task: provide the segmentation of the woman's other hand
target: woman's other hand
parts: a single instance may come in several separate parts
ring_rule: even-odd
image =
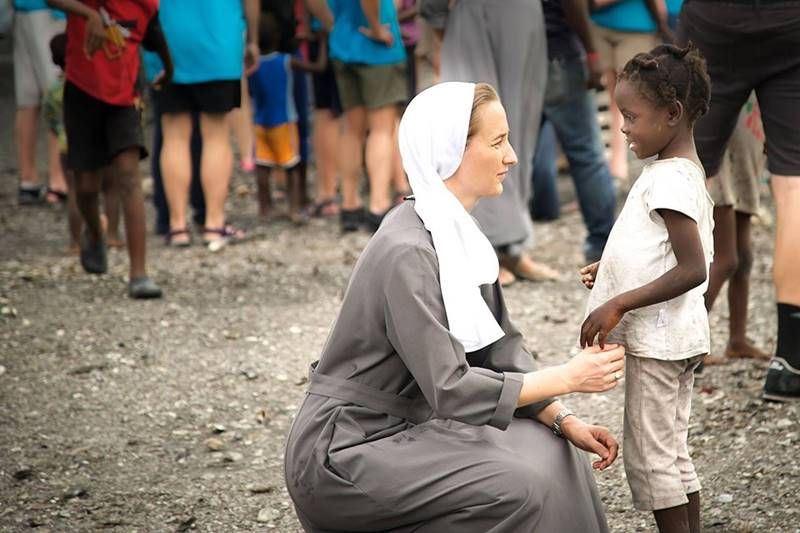
[[[598,261],[587,265],[580,269],[581,281],[587,289],[591,289],[593,288],[599,266],[600,262]]]
[[[596,346],[591,346],[586,348],[564,365],[566,370],[568,387],[571,392],[580,392],[589,393],[604,392],[615,388],[618,382],[623,376],[625,350],[622,346],[609,344],[602,350]]]
[[[617,459],[619,444],[607,428],[586,423],[574,416],[563,419],[562,430],[564,437],[577,447],[585,451],[599,455],[600,459],[592,463],[594,469],[603,470],[609,466]]]

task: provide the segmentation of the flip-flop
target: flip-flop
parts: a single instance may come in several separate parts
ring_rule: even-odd
[[[52,205],[64,205],[67,203],[68,195],[67,191],[62,191],[56,190],[48,186],[45,193],[45,198],[48,203]],[[52,197],[55,197],[55,200],[50,201]]]
[[[219,250],[227,244],[229,243],[233,244],[241,242],[247,239],[247,232],[230,224],[226,223],[222,228],[215,228],[203,227],[202,232],[204,233],[203,244],[207,246],[213,251]],[[209,233],[219,235],[220,238],[216,239],[209,239],[204,236]]]
[[[165,236],[165,244],[170,247],[183,248],[189,247],[191,244],[191,238],[186,241],[175,241],[174,237],[182,235],[190,235],[189,229],[185,228],[180,229],[170,230]]]

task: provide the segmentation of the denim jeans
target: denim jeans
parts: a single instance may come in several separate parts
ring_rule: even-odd
[[[568,161],[580,208],[588,233],[584,246],[584,253],[588,259],[598,258],[604,247],[615,219],[616,200],[613,182],[605,159],[597,116],[597,108],[593,91],[587,89],[587,72],[583,59],[577,58],[571,60],[557,59],[549,62],[548,79],[544,104],[543,117],[552,124],[557,138]],[[554,169],[555,150],[545,147],[535,153],[533,179],[534,198],[540,189],[545,199],[554,197],[556,175]]]
[[[161,113],[155,98],[151,98],[153,109],[153,141],[151,159],[151,172],[153,180],[153,203],[156,210],[155,234],[160,235],[166,235],[170,230],[170,222],[169,209],[163,185],[160,161],[163,140],[161,124]],[[193,210],[192,219],[197,226],[205,226],[205,201],[200,178],[200,169],[202,150],[202,138],[200,132],[199,118],[198,114],[192,113],[192,130],[190,144],[192,174],[190,190],[190,204]]]

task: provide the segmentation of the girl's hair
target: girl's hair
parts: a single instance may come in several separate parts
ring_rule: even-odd
[[[705,59],[690,41],[685,48],[667,44],[659,45],[649,52],[637,54],[626,64],[619,76],[618,80],[628,80],[639,84],[646,96],[658,106],[666,106],[676,101],[681,102],[691,125],[708,111],[710,98],[710,82]]]
[[[477,132],[479,127],[480,119],[478,112],[481,106],[493,101],[499,101],[499,97],[493,86],[487,83],[480,82],[475,85],[474,95],[469,122],[467,137],[467,143]]]

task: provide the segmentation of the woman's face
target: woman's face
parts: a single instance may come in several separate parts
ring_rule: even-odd
[[[509,128],[504,109],[499,101],[491,101],[478,108],[479,120],[477,132],[468,141],[461,164],[451,179],[457,179],[459,188],[466,196],[476,198],[501,195],[504,181],[510,167],[516,164],[518,160],[509,140]]]

